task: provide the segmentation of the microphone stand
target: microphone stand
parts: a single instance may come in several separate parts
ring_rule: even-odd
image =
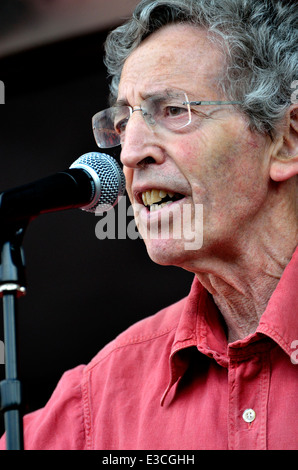
[[[24,446],[23,439],[23,425],[21,411],[22,399],[21,384],[18,378],[18,369],[17,350],[16,329],[17,311],[16,300],[21,296],[25,295],[26,290],[25,285],[25,275],[23,251],[21,245],[27,222],[18,226],[8,227],[6,235],[1,234],[0,247],[1,251],[0,280],[0,296],[3,301],[4,349],[5,347],[5,380],[0,382],[0,406],[1,410],[4,414],[4,418],[6,435],[6,446],[7,450],[23,450]]]

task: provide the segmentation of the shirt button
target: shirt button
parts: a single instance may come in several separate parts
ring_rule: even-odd
[[[254,410],[252,409],[246,409],[243,414],[242,416],[245,422],[249,423],[253,422],[256,416],[256,414]]]

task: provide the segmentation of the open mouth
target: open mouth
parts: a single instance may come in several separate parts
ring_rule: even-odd
[[[172,203],[182,199],[185,197],[184,195],[160,189],[151,189],[141,193],[143,203],[148,209],[151,212],[159,210],[165,206]]]

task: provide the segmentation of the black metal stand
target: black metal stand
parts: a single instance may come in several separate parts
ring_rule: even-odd
[[[2,236],[1,243],[0,289],[0,296],[3,300],[4,345],[5,349],[5,379],[0,384],[0,400],[1,410],[4,414],[4,418],[6,435],[6,446],[7,450],[23,450],[23,428],[21,410],[22,403],[21,384],[18,378],[17,344],[16,335],[16,318],[17,314],[16,303],[17,298],[26,294],[25,283],[24,260],[23,251],[21,245],[25,229],[24,225],[23,227],[13,228],[6,237]]]

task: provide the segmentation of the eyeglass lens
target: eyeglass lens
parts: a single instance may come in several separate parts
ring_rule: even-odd
[[[158,126],[162,128],[174,131],[184,127],[189,124],[191,119],[190,108],[187,103],[188,99],[186,94],[182,92],[176,92],[168,93],[150,97],[142,102],[140,107],[133,109],[129,106],[115,106],[96,114],[93,118],[93,128],[96,141],[99,146],[107,148],[121,144],[124,140],[126,127],[131,114],[136,111],[141,111],[144,119],[148,126]]]

